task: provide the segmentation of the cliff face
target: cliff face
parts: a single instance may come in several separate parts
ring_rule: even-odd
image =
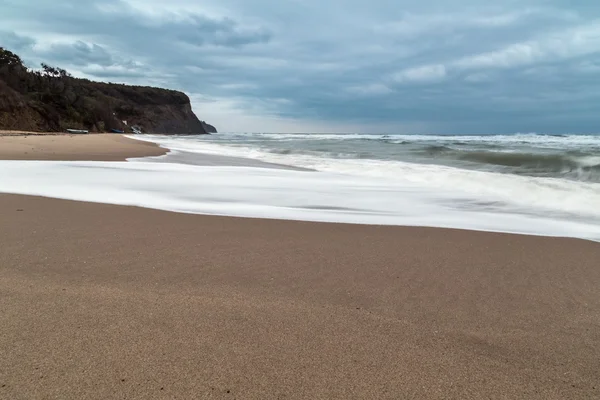
[[[107,132],[113,130],[131,131],[131,127],[137,126],[145,133],[178,134],[208,134],[204,122],[199,120],[193,112],[188,96],[180,92],[165,89],[104,83],[74,78],[65,71],[43,65],[43,72],[31,71],[24,67],[17,55],[0,48],[0,129],[38,131],[63,131],[67,129],[84,129],[94,132]]]
[[[207,133],[218,133],[216,128],[212,125],[209,124],[204,121],[201,121],[202,124],[204,128]]]

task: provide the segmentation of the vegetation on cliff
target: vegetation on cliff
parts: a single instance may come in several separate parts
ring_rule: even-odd
[[[131,126],[137,126],[147,133],[188,134],[206,134],[213,127],[199,120],[192,111],[190,101],[186,94],[176,91],[156,88],[97,82],[72,77],[67,71],[42,64],[42,69],[38,71],[26,68],[19,56],[0,47],[0,129],[44,131],[63,131],[67,129],[84,129],[94,132],[107,132],[113,130],[129,131]]]

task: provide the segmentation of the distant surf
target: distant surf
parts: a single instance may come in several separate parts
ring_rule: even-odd
[[[600,183],[600,136],[590,135],[552,135],[530,134],[498,135],[462,135],[456,136],[434,135],[380,135],[358,134],[221,134],[208,137],[183,136],[179,137],[157,137],[151,138],[167,146],[193,152],[200,143],[203,151],[214,151],[224,155],[244,156],[267,161],[285,162],[306,168],[306,164],[333,163],[335,159],[352,160],[395,161],[446,166],[472,170],[538,177],[552,177],[584,182]]]

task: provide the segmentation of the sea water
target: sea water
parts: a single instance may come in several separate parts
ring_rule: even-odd
[[[566,236],[600,240],[600,136],[519,134],[515,135],[446,136],[418,135],[217,134],[209,136],[142,136],[174,151],[168,155],[154,159],[140,159],[127,163],[0,161],[0,191],[80,200],[132,205],[182,212],[236,216],[370,224],[434,226],[554,236]],[[216,157],[229,156],[222,162],[203,165],[206,154]],[[293,168],[272,168],[279,165]]]
[[[600,183],[600,135],[551,135],[529,134],[494,135],[404,135],[360,134],[254,134],[225,133],[207,136],[140,136],[140,138],[157,142],[172,149],[245,157],[305,167],[343,172],[363,171],[373,176],[389,176],[395,172],[403,172],[409,163],[418,170],[417,166],[446,166],[460,169],[536,177],[551,177],[574,181]],[[369,167],[368,171],[363,170],[365,166]]]

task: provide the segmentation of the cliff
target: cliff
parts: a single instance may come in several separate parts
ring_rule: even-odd
[[[204,128],[207,133],[218,133],[216,128],[212,125],[209,124],[204,121],[201,121],[202,124]]]
[[[22,63],[18,56],[0,47],[0,129],[36,131],[63,131],[67,129],[84,129],[94,132],[107,132],[114,130],[131,131],[131,127],[138,126],[145,133],[178,134],[206,134],[215,128],[198,119],[192,110],[188,96],[181,92],[166,89],[97,82],[72,77],[64,70],[42,64],[43,71],[28,70]]]

